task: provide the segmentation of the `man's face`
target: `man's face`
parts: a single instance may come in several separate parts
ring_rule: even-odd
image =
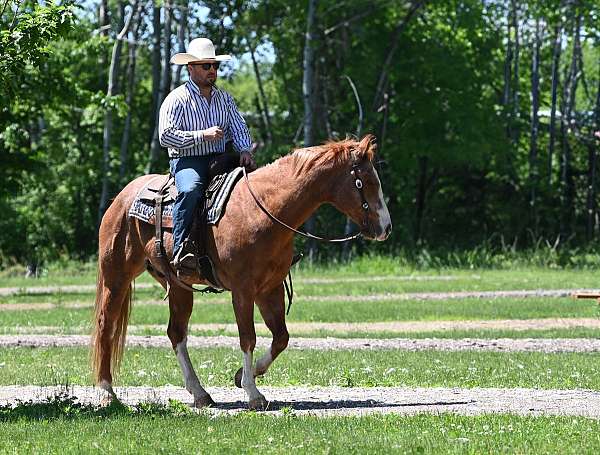
[[[188,68],[190,77],[198,86],[203,87],[207,87],[212,85],[216,82],[217,78],[217,70],[220,62],[208,61],[201,61],[199,62],[195,62],[188,64]]]

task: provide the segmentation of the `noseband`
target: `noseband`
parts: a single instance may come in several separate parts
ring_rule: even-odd
[[[335,243],[340,242],[344,242],[357,239],[362,236],[361,231],[351,236],[343,238],[331,239],[318,236],[308,232],[301,231],[290,226],[277,218],[267,210],[251,188],[245,166],[243,168],[243,172],[246,184],[250,193],[259,207],[270,219],[295,233],[311,239]],[[361,199],[361,205],[365,215],[362,224],[364,228],[368,228],[368,219],[369,205],[364,195],[363,182],[359,175],[360,171],[359,166],[355,161],[352,165],[352,169],[350,172],[354,179],[354,183]]]

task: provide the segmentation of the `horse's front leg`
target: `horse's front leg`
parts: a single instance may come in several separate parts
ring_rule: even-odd
[[[233,296],[233,303],[240,341],[240,346],[243,353],[243,364],[241,382],[242,387],[248,395],[249,405],[249,409],[262,410],[266,409],[268,404],[265,398],[258,390],[255,383],[255,378],[253,366],[253,353],[256,343],[256,335],[253,316],[254,297],[240,293],[232,292]]]
[[[271,332],[273,337],[270,349],[257,361],[254,370],[255,377],[264,375],[270,366],[282,351],[286,349],[289,340],[289,336],[285,321],[285,312],[284,291],[283,284],[281,284],[272,290],[257,297],[256,301],[264,321],[268,328]],[[243,369],[241,367],[235,375],[235,383],[237,387],[242,387],[241,382]]]
[[[194,406],[199,408],[207,406],[214,405],[214,402],[208,393],[201,385],[195,372],[188,354],[187,343],[188,322],[191,315],[193,304],[193,297],[192,292],[180,289],[176,287],[171,287],[169,293],[169,301],[170,317],[167,332],[181,369],[183,374],[184,382],[186,389],[194,396]]]
[[[256,362],[255,372],[255,376],[261,376],[266,372],[272,363],[282,351],[286,349],[289,340],[289,336],[285,321],[285,307],[283,283],[271,291],[260,296],[256,301],[264,321],[268,328],[271,332],[273,337],[270,349]]]

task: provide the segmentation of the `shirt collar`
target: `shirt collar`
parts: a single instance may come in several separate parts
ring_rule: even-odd
[[[198,95],[202,95],[200,89],[195,82],[191,79],[189,79],[187,83],[189,89],[193,92]],[[211,91],[211,95],[215,95],[219,93],[221,91],[215,86],[213,86]]]

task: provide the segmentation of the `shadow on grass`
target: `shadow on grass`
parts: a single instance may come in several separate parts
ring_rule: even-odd
[[[102,406],[86,403],[80,403],[77,398],[65,393],[60,393],[41,402],[28,401],[24,402],[18,402],[13,405],[0,406],[0,422],[7,422],[25,420],[34,421],[64,419],[70,420],[86,418],[114,418],[132,416],[143,416],[147,415],[176,417],[196,414],[188,406],[176,400],[169,400],[168,404],[145,402],[132,406],[126,405],[117,400],[113,400],[109,405]]]
[[[116,400],[105,406],[79,402],[76,398],[64,391],[39,402],[30,401],[21,402],[11,405],[0,406],[0,422],[11,422],[23,420],[32,421],[37,421],[63,419],[71,420],[80,419],[133,417],[137,416],[174,417],[198,415],[189,405],[176,400],[171,400],[166,404],[155,402],[143,402],[130,406]],[[282,411],[284,414],[289,411],[340,411],[365,410],[383,408],[396,409],[420,407],[468,405],[475,402],[474,400],[397,403],[382,402],[373,400],[334,400],[332,401],[270,401],[266,411]],[[244,411],[248,409],[247,402],[242,401],[216,403],[212,408],[216,410],[229,411]]]
[[[458,401],[416,402],[412,403],[391,403],[372,400],[336,400],[332,401],[270,401],[266,411],[294,410],[299,411],[322,410],[327,411],[382,408],[404,408],[419,407],[440,406],[451,406],[472,404],[476,400]],[[231,411],[247,409],[247,403],[242,401],[217,403],[212,407],[219,409]]]

